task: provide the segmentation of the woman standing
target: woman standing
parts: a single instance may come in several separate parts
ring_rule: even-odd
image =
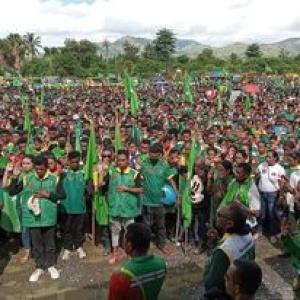
[[[20,218],[21,226],[21,232],[22,244],[24,251],[23,255],[19,258],[21,263],[25,263],[29,260],[30,256],[31,243],[30,239],[29,228],[22,225],[22,194],[17,195],[17,203],[16,207]],[[33,158],[30,156],[26,156],[22,159],[21,166],[22,171],[19,177],[20,181],[24,180],[25,177],[33,171]],[[14,163],[9,163],[6,169],[3,180],[3,185],[4,187],[8,187],[9,183],[9,175],[12,171],[14,167]]]

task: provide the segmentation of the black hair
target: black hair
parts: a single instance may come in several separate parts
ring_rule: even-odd
[[[33,163],[34,159],[34,156],[32,155],[25,155],[23,158],[23,159],[26,158],[30,159]]]
[[[279,160],[279,155],[277,151],[274,150],[270,150],[267,152],[271,153],[276,162],[280,161]]]
[[[187,134],[191,135],[191,131],[188,129],[184,129],[181,134],[181,135],[186,134]]]
[[[61,138],[66,138],[66,135],[63,133],[59,133],[56,138],[58,139]]]
[[[79,151],[71,151],[68,155],[68,159],[71,160],[77,158],[75,159],[80,159],[81,156]]]
[[[163,154],[163,148],[162,144],[158,143],[155,143],[151,145],[149,151],[149,152]]]
[[[169,151],[169,155],[177,153],[178,154],[180,154],[180,151],[178,149],[174,148],[173,148]]]
[[[125,149],[120,149],[119,151],[118,149],[117,155],[125,155],[128,159],[129,154],[128,156],[128,151]]]
[[[54,126],[50,126],[48,130],[49,131],[57,131],[57,128]]]
[[[283,144],[284,147],[288,147],[292,149],[294,149],[296,146],[294,142],[292,141],[285,141]]]
[[[45,156],[41,155],[36,157],[35,157],[33,161],[34,165],[37,166],[43,166],[48,167],[48,158]]]
[[[233,167],[232,163],[228,160],[223,160],[222,162],[221,160],[221,164],[227,172],[228,170],[230,174],[233,174]]]
[[[149,139],[143,139],[141,142],[141,144],[145,144],[150,145],[151,143]]]
[[[233,262],[233,264],[236,268],[235,278],[236,277],[242,293],[250,296],[254,296],[259,287],[262,282],[262,271],[259,265],[255,262],[242,259],[238,259]]]
[[[236,154],[239,153],[241,154],[244,159],[246,159],[248,157],[247,152],[243,149],[241,149],[237,151]]]
[[[177,136],[178,134],[178,130],[175,128],[170,128],[167,133],[170,135],[174,135]]]
[[[130,140],[129,138],[128,145],[128,146],[134,144],[132,145],[137,146],[137,143],[131,138]]]
[[[241,168],[245,171],[247,175],[250,175],[252,171],[252,168],[250,164],[248,163],[238,163],[236,166],[236,168]]]
[[[17,145],[23,144],[27,144],[27,137],[22,137],[18,139]]]
[[[47,150],[49,151],[45,151],[41,154],[44,156],[48,159],[54,159],[55,161],[55,156],[54,155],[51,151]]]
[[[228,228],[228,233],[230,233],[234,234],[234,233],[243,235],[248,233],[250,231],[246,222],[247,218],[247,215],[246,210],[239,204],[233,203],[228,206],[227,207],[229,211],[229,213],[233,222],[233,227],[229,229]]]
[[[34,142],[43,143],[42,139],[38,137],[35,137],[34,140]]]
[[[151,236],[151,231],[149,227],[144,224],[140,223],[133,223],[128,226],[127,227],[125,235],[126,242],[127,241],[131,242],[134,251],[135,251],[139,254],[143,254],[147,252],[150,246]]]

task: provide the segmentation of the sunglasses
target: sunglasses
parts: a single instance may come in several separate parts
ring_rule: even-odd
[[[113,156],[109,155],[102,155],[102,158],[111,158]]]

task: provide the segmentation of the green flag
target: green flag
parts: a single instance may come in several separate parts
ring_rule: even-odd
[[[122,147],[122,142],[121,135],[120,126],[118,118],[118,114],[116,114],[115,121],[115,134],[114,141],[115,151],[116,155],[117,153]]]
[[[80,119],[78,119],[75,124],[74,128],[75,136],[75,151],[77,151],[81,153],[81,140],[82,128]]]
[[[21,230],[20,220],[17,209],[17,197],[15,196],[11,197],[7,194],[9,193],[2,188],[0,190],[0,202],[3,202],[4,204],[3,210],[1,211],[0,220],[0,225],[5,231],[10,232],[20,232]]]
[[[97,161],[97,153],[96,138],[95,129],[93,124],[90,125],[90,130],[88,146],[86,159],[85,168],[85,180],[88,180],[93,179],[93,174],[94,166],[96,165]]]
[[[173,77],[173,81],[175,82],[176,87],[178,87],[180,83],[181,79],[181,70],[176,70],[176,71]]]
[[[252,102],[250,96],[247,94],[244,99],[245,110],[247,111],[251,111],[250,110],[252,106]]]
[[[190,87],[190,76],[186,73],[184,78],[183,89],[185,96],[186,100],[191,103],[193,102],[193,97]]]
[[[187,176],[185,188],[183,193],[182,202],[182,211],[183,225],[186,230],[190,225],[192,216],[191,201],[191,182],[193,174],[194,165],[198,155],[199,151],[199,143],[195,140],[197,139],[193,138],[192,141],[191,149],[189,155],[187,169]]]
[[[25,153],[28,155],[34,155],[33,141],[32,128],[30,112],[29,106],[27,101],[26,100],[25,107],[25,113],[23,127],[24,130],[27,131],[27,140]]]
[[[140,129],[137,125],[133,125],[132,129],[131,136],[134,142],[134,143],[138,145],[140,143],[141,139],[141,134],[142,134]]]
[[[218,111],[222,111],[223,109],[223,101],[221,96],[219,92],[218,91],[217,102],[217,109]]]
[[[13,87],[19,87],[17,88],[22,87],[22,83],[20,79],[17,77],[13,77],[12,79],[12,83]]]
[[[138,96],[135,90],[134,91],[134,86],[132,78],[129,76],[127,72],[125,72],[124,84],[125,92],[126,97],[130,104],[130,108],[131,114],[135,116],[139,111],[140,106],[140,102],[138,98]]]

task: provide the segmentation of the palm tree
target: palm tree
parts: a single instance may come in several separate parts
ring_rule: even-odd
[[[30,57],[32,59],[37,55],[39,54],[39,49],[42,48],[41,41],[41,37],[39,36],[35,36],[35,34],[33,33],[28,33],[22,37],[26,46],[26,51],[27,53]]]
[[[26,51],[26,47],[22,38],[19,34],[13,33],[8,35],[8,36],[5,40],[5,46],[6,50],[5,53],[6,59],[6,63],[11,67],[17,72],[19,73],[20,72],[23,61]]]
[[[6,44],[5,46],[5,41],[4,39],[0,39],[0,69],[3,69],[4,68],[6,63],[5,58],[5,50]]]

